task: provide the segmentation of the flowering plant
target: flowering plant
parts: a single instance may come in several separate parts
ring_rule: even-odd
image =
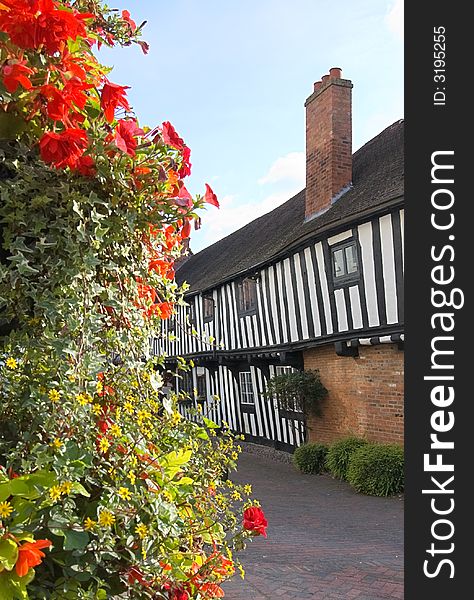
[[[238,447],[229,431],[216,436],[217,426],[202,415],[197,424],[180,418],[175,399],[160,392],[167,369],[164,356],[153,356],[149,342],[184,297],[175,282],[173,266],[205,202],[218,207],[217,197],[207,184],[205,194],[192,198],[183,183],[191,168],[189,148],[168,121],[154,128],[141,127],[127,100],[127,86],[112,82],[92,51],[101,45],[139,44],[146,53],[148,45],[140,39],[141,29],[126,10],[119,14],[96,0],[0,0],[0,221],[1,225],[0,284],[0,598],[5,599],[121,598],[208,599],[224,596],[220,584],[240,567],[232,551],[243,547],[248,537],[265,533],[266,522],[248,486],[236,486],[225,475],[237,465]],[[190,368],[180,359],[172,376]]]

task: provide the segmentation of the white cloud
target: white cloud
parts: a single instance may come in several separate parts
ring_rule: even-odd
[[[404,0],[394,0],[385,18],[385,22],[390,30],[395,36],[401,40],[403,40],[404,36]]]
[[[304,152],[291,152],[284,156],[276,159],[266,174],[258,180],[259,185],[277,183],[284,181],[298,183],[298,185],[304,186],[305,178],[305,156]]]
[[[259,217],[271,211],[285,202],[302,189],[302,185],[296,185],[271,194],[258,202],[240,202],[236,196],[228,195],[220,199],[220,210],[210,207],[202,216],[202,228],[198,232],[193,232],[190,245],[194,253],[214,243]]]

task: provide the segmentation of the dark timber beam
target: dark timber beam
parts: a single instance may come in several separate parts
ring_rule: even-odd
[[[358,345],[357,341],[351,341],[350,345],[347,345],[347,342],[337,341],[335,344],[335,351],[338,356],[346,356],[357,357],[359,356]]]

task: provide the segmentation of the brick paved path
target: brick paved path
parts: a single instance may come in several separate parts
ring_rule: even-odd
[[[240,555],[246,571],[244,582],[238,577],[224,585],[226,600],[265,600],[274,599],[297,600],[382,600],[403,598],[403,500],[399,498],[381,499],[356,494],[348,484],[333,479],[328,476],[309,476],[301,474],[290,465],[243,452],[240,457],[238,474],[232,474],[235,481],[252,483],[255,496],[260,499],[269,522],[268,538],[255,538]]]

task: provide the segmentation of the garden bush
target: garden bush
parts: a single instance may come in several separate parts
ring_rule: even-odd
[[[240,567],[234,553],[253,535],[265,535],[267,522],[249,486],[234,484],[225,474],[235,469],[239,450],[227,428],[217,437],[217,426],[201,414],[195,423],[180,417],[176,396],[163,393],[164,380],[187,373],[192,365],[180,358],[173,366],[151,352],[151,338],[162,337],[162,322],[174,315],[176,305],[184,305],[183,288],[177,289],[173,267],[205,202],[218,207],[217,198],[208,185],[205,194],[192,199],[183,182],[190,171],[190,150],[169,122],[150,128],[140,125],[127,100],[127,86],[112,83],[109,70],[98,62],[93,51],[99,45],[148,47],[128,12],[110,10],[99,0],[5,0],[0,6],[0,360],[0,600],[87,600],[118,599],[208,600],[224,596],[220,584]]]
[[[293,463],[298,469],[304,473],[311,474],[319,474],[325,470],[325,464],[328,448],[326,445],[318,443],[309,443],[301,446],[296,449],[293,455]]]
[[[347,473],[347,481],[359,492],[367,495],[380,496],[389,496],[401,493],[404,487],[404,451],[400,446],[393,444],[378,444],[374,443],[359,447],[351,456]]]
[[[341,479],[346,479],[349,462],[353,452],[368,442],[366,440],[354,436],[350,436],[333,443],[329,448],[326,460],[326,469],[334,476]]]

